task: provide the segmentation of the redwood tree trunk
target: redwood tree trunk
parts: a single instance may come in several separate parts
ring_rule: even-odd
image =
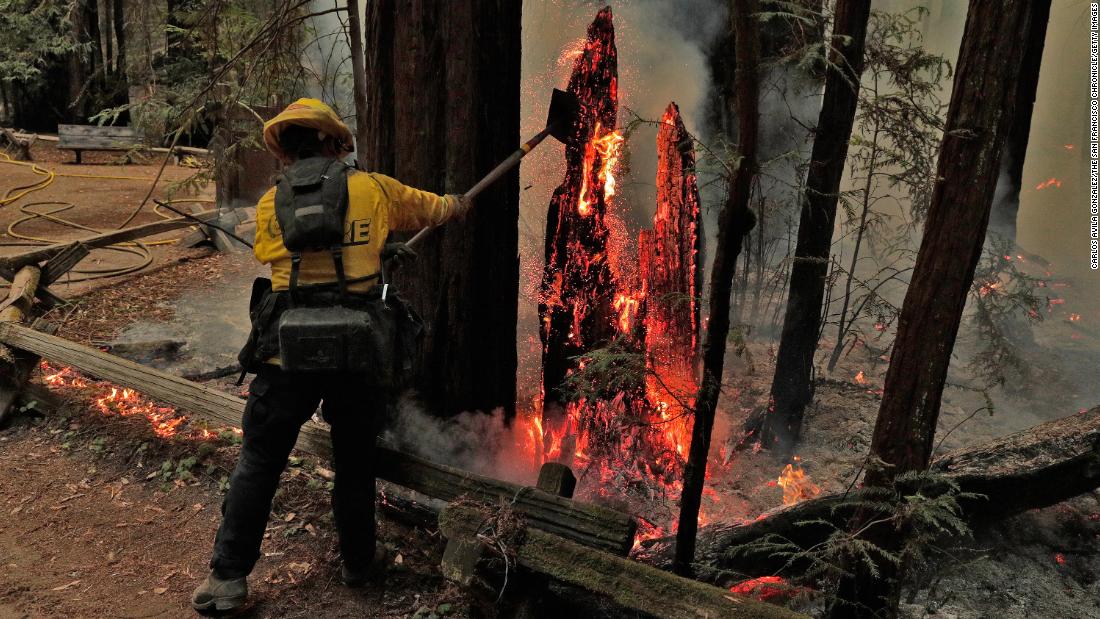
[[[805,408],[811,402],[813,394],[813,362],[821,326],[827,272],[839,192],[858,99],[858,84],[863,68],[864,50],[871,0],[838,0],[833,28],[833,49],[830,53],[831,67],[828,73],[802,204],[794,262],[792,268],[786,311],[771,392],[771,407],[748,421],[746,431],[751,439],[758,439],[762,446],[786,448],[798,440]]]
[[[1016,224],[1020,203],[1020,193],[1022,186],[1022,175],[1029,139],[1033,111],[1037,90],[1049,15],[1049,1],[1036,6],[1036,12],[1026,37],[1023,67],[1018,88],[1017,102],[1004,153],[1003,169],[1007,184],[1002,195],[998,196],[992,207],[990,222],[990,231],[1016,242]]]
[[[377,110],[368,116],[364,162],[372,169],[391,174],[406,184],[441,193],[462,193],[515,149],[519,136],[520,3],[504,0],[456,0],[438,3],[425,0],[372,1],[366,24],[371,105]],[[485,192],[465,220],[451,222],[430,234],[416,249],[420,259],[395,277],[400,289],[426,320],[427,334],[415,381],[417,390],[432,412],[447,415],[470,410],[490,411],[501,406],[509,415],[514,411],[516,360],[515,336],[518,295],[518,173],[514,171]],[[388,118],[386,98],[392,97],[392,118]]]
[[[740,141],[738,147],[741,161],[729,186],[727,198],[719,215],[718,232],[710,284],[709,317],[703,345],[703,377],[696,399],[691,444],[685,469],[677,531],[674,570],[681,574],[689,574],[694,556],[699,513],[714,420],[720,391],[726,345],[730,324],[730,296],[736,264],[751,217],[748,209],[752,182],[757,170],[756,158],[759,123],[759,52],[755,14],[757,10],[757,0],[734,0],[732,4],[732,20],[735,39],[736,66],[735,91]]]
[[[357,133],[357,158],[362,168],[390,175],[394,175],[394,112],[393,53],[395,0],[371,0],[367,2],[363,28],[365,50],[364,85],[366,98],[366,113],[361,115],[357,109],[358,122],[363,122],[363,130]]]
[[[1048,14],[1050,0],[971,0],[958,60],[934,190],[923,237],[910,283],[901,311],[890,365],[885,378],[884,393],[872,439],[870,457],[880,459],[886,467],[869,469],[864,481],[865,486],[890,486],[898,474],[928,468],[945,380],[963,311],[983,247],[1006,137],[1011,129],[1026,47],[1019,42],[1026,39],[1032,22]],[[864,564],[857,561],[851,567],[856,577],[843,579],[831,617],[874,617],[896,615],[896,568],[884,563],[879,578],[871,577]],[[899,549],[903,532],[891,524],[871,528],[865,535],[868,540],[887,549]],[[856,526],[874,516],[865,514],[857,517]]]

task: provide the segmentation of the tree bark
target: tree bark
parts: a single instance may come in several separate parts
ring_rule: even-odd
[[[365,66],[365,58],[363,48],[363,30],[360,18],[359,0],[347,0],[348,23],[347,34],[351,55],[353,78],[353,90],[356,119],[355,139],[357,156],[361,159],[368,140],[369,131],[368,120],[367,88]]]
[[[519,129],[520,3],[504,0],[457,0],[445,3],[422,0],[384,0],[370,3],[367,24],[370,114],[365,125],[369,141],[363,148],[366,167],[389,174],[408,184],[439,193],[462,193],[515,149]],[[476,205],[464,221],[451,222],[431,234],[416,248],[420,258],[395,279],[427,324],[424,348],[415,379],[416,389],[432,410],[448,416],[462,411],[503,409],[511,416],[515,406],[516,349],[515,344],[518,292],[518,172],[513,171],[479,197]]]
[[[1038,5],[1026,38],[1023,67],[1018,88],[1017,102],[1004,153],[1003,174],[1008,184],[995,199],[990,217],[990,231],[1015,243],[1017,230],[1016,224],[1020,203],[1020,193],[1022,186],[1022,176],[1030,134],[1032,117],[1037,91],[1049,16],[1050,2],[1043,2]]]
[[[891,362],[885,378],[883,397],[872,438],[870,455],[886,465],[869,469],[864,481],[866,486],[890,486],[899,474],[928,467],[946,377],[961,318],[983,246],[1006,137],[1010,131],[1023,66],[1026,40],[1034,19],[1049,12],[1050,0],[971,0],[958,60],[934,190],[923,237],[899,319]],[[830,617],[868,617],[897,614],[897,569],[883,564],[880,576],[872,576],[864,564],[854,561],[852,578],[842,578],[835,605],[831,608]],[[899,549],[904,532],[882,525],[868,529],[866,540],[888,549]],[[867,522],[870,515],[856,515],[854,526]]]
[[[871,0],[838,0],[833,28],[833,48],[830,52],[830,64],[803,199],[785,316],[772,386],[770,407],[747,421],[746,434],[750,440],[758,440],[762,447],[788,448],[799,439],[804,411],[813,398],[813,363],[821,326],[828,262],[831,248],[839,192],[859,95],[859,82],[864,63],[864,50]]]
[[[690,574],[694,557],[698,519],[715,414],[720,392],[726,345],[730,324],[730,295],[738,257],[751,220],[748,208],[753,178],[758,170],[756,158],[759,123],[759,52],[755,19],[758,8],[756,0],[734,0],[731,17],[736,46],[736,100],[740,140],[738,148],[741,160],[730,183],[726,201],[719,215],[717,240],[710,284],[709,319],[703,345],[703,377],[696,399],[691,444],[685,468],[676,541],[675,571],[683,575]]]

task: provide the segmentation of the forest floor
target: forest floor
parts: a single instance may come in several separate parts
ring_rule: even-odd
[[[226,481],[238,450],[232,431],[210,441],[192,438],[195,427],[184,421],[173,438],[161,438],[143,415],[122,416],[95,403],[110,387],[93,383],[87,388],[55,387],[42,415],[21,415],[0,440],[0,617],[190,617],[189,594],[205,575]],[[456,617],[497,615],[493,601],[452,587],[438,573],[443,543],[436,532],[382,518],[379,532],[395,558],[384,584],[356,592],[342,587],[328,495],[329,464],[309,458],[294,458],[276,498],[259,565],[250,580],[254,599],[244,617]],[[1048,508],[1034,510],[977,532],[974,539],[944,545],[904,595],[904,610],[910,617],[1100,617],[1100,492]],[[258,269],[247,254],[220,254],[165,245],[152,246],[153,264],[142,272],[54,288],[62,295],[79,298],[77,309],[65,317],[59,335],[99,346],[156,339],[184,342],[183,349],[142,361],[185,376],[231,367],[246,328],[249,286]],[[983,399],[973,392],[949,390],[941,419],[942,451],[975,444],[1071,413],[1095,395],[1085,388],[1074,391],[1099,364],[1097,341],[1080,340],[1080,325],[1053,320],[1037,336],[1044,372],[1024,394],[999,398],[997,413],[972,415]],[[815,404],[809,409],[799,454],[810,479],[826,492],[847,488],[867,451],[886,362],[858,349],[819,382]],[[705,502],[704,512],[710,520],[745,520],[782,503],[782,491],[774,481],[785,463],[766,452],[737,452],[721,439],[714,446],[711,484],[720,500]],[[116,226],[143,197],[147,183],[60,177],[32,199],[79,202],[69,217],[92,227]],[[743,356],[728,352],[727,389],[738,396],[724,403],[717,436],[729,437],[752,408],[765,401],[773,367],[774,341],[752,338]],[[110,154],[89,154],[76,173],[153,176],[155,165],[112,166]],[[38,221],[19,229],[64,240],[85,234]],[[234,377],[216,371],[206,384],[244,396]],[[92,257],[110,267],[131,263],[134,257],[100,252]],[[73,170],[48,148],[39,160],[56,169]],[[0,226],[20,216],[12,208],[0,209]],[[169,166],[165,173],[183,179],[190,171]],[[18,186],[38,178],[28,173],[14,178]],[[144,212],[136,222],[153,221],[158,215]],[[1042,352],[1069,347],[1072,356]],[[611,611],[591,611],[576,616],[604,616]]]

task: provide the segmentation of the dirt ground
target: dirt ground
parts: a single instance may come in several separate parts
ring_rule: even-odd
[[[14,255],[40,244],[42,240],[64,242],[119,228],[141,203],[160,167],[162,159],[149,157],[139,162],[125,164],[121,152],[85,152],[82,165],[74,165],[72,152],[58,150],[53,143],[39,140],[32,148],[33,164],[58,174],[50,184],[0,209],[0,255]],[[72,296],[120,278],[111,276],[99,277],[102,272],[139,267],[148,260],[154,266],[172,261],[193,252],[165,242],[186,233],[178,230],[144,239],[148,255],[143,251],[95,250],[67,277],[50,286],[60,296]],[[207,202],[181,202],[173,204],[179,208],[209,208],[213,189],[178,185],[201,171],[197,168],[178,166],[171,162],[164,169],[161,179],[151,199],[203,200]],[[43,182],[46,177],[25,166],[12,164],[0,158],[0,194]],[[162,214],[154,211],[155,204],[150,200],[129,225],[148,223],[176,215],[169,212]],[[90,276],[96,276],[92,281],[78,281]],[[50,214],[53,220],[34,214]]]

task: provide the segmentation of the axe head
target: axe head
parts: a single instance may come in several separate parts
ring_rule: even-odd
[[[575,95],[559,89],[554,88],[549,108],[546,126],[550,131],[550,135],[561,142],[567,144],[573,132],[581,111],[581,105]]]

